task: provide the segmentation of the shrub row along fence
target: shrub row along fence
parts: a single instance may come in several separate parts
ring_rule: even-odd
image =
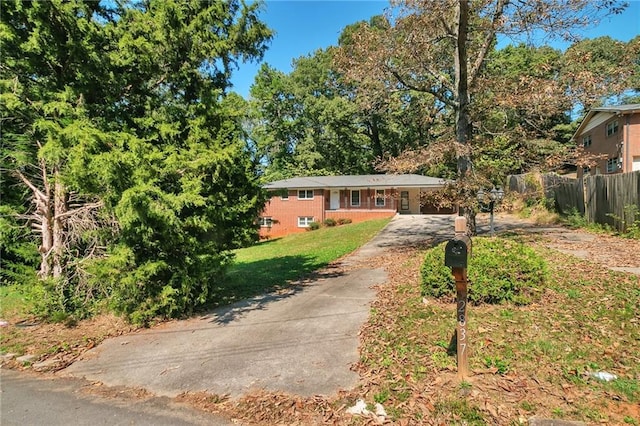
[[[612,226],[623,233],[629,225],[633,224],[635,220],[640,220],[640,171],[630,173],[607,175],[594,175],[579,179],[566,178],[553,173],[541,174],[512,175],[507,178],[507,188],[511,191],[538,197],[541,193],[549,200],[553,200],[557,210],[562,214],[569,214],[576,211],[584,215],[588,222]]]

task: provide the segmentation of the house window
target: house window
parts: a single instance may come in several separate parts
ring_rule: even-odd
[[[583,137],[583,147],[587,147],[591,146],[592,142],[591,135],[588,135]]]
[[[314,218],[312,217],[298,217],[298,227],[308,227],[313,221],[314,223]]]
[[[288,200],[289,198],[289,194],[288,190],[284,192],[281,195],[281,200]]]
[[[299,190],[298,193],[298,199],[303,200],[308,200],[313,199],[314,195],[314,194],[313,190]]]
[[[618,131],[618,120],[614,120],[614,121],[607,123],[606,128],[606,136],[608,137],[617,133]]]
[[[260,227],[272,227],[273,222],[272,217],[260,217],[259,219],[259,223]]]
[[[616,158],[611,158],[607,160],[607,173],[612,173],[618,171],[621,165],[620,161],[618,157],[614,157]]]
[[[358,190],[352,190],[351,193],[351,206],[360,206],[360,191]]]
[[[381,207],[385,206],[385,191],[383,190],[376,190],[376,196],[375,205],[379,207]]]

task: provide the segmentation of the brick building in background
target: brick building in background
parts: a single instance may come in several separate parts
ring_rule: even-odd
[[[261,238],[276,237],[297,232],[305,232],[311,222],[322,222],[329,218],[336,220],[347,219],[354,223],[378,218],[391,217],[397,214],[452,213],[452,210],[442,210],[421,203],[421,193],[442,188],[446,182],[442,179],[412,174],[398,175],[321,176],[293,178],[269,183],[264,187],[271,193],[271,197],[259,219]]]
[[[586,174],[603,174],[624,173],[640,170],[640,104],[629,104],[624,105],[594,108],[588,112],[572,138],[573,141],[590,153],[606,156],[593,167],[589,168],[579,168],[576,177],[580,178]]]

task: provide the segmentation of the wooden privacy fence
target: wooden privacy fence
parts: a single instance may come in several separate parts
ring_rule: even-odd
[[[537,174],[515,175],[509,176],[507,180],[507,188],[511,191],[538,196],[544,195],[546,199],[553,200],[559,213],[566,214],[576,211],[584,215],[587,221],[592,223],[607,224],[613,226],[620,231],[625,231],[627,227],[636,220],[640,220],[640,171],[630,173],[607,175],[591,175],[581,179],[574,179],[560,176],[552,173],[546,174]]]

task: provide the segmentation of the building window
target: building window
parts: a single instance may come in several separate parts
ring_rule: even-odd
[[[313,199],[314,195],[314,191],[312,190],[299,190],[298,193],[298,199],[303,200],[308,200]]]
[[[259,219],[259,223],[260,227],[272,227],[273,223],[272,217],[260,217]]]
[[[583,147],[587,147],[591,146],[592,142],[591,135],[588,135],[583,137]]]
[[[618,157],[614,157],[616,158],[611,158],[607,160],[607,173],[613,173],[619,170],[621,165],[620,161]]]
[[[381,207],[385,206],[385,191],[383,190],[376,190],[376,196],[375,205],[379,207]]]
[[[281,196],[281,200],[288,200],[289,198],[289,194],[288,189],[287,191],[282,193]]]
[[[351,206],[360,206],[360,191],[358,190],[352,190],[351,193]]]
[[[617,133],[618,131],[618,120],[614,120],[614,121],[607,123],[606,128],[606,136],[608,137],[613,135]]]
[[[314,223],[314,218],[312,217],[298,217],[298,227],[308,227],[313,221]]]

